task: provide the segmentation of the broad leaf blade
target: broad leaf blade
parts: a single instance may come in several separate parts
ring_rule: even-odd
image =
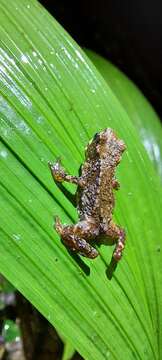
[[[75,43],[41,6],[34,1],[17,0],[13,2],[0,0],[0,26],[1,50],[0,54],[1,104],[0,110],[1,132],[0,165],[1,171],[0,188],[1,206],[0,271],[31,301],[86,359],[157,359],[161,341],[161,327],[159,314],[161,309],[161,253],[157,251],[161,242],[161,222],[159,216],[161,209],[161,189],[151,164],[128,116],[108,86],[88,59]],[[118,170],[118,177],[122,186],[117,196],[117,204],[114,215],[117,222],[126,228],[128,241],[125,253],[112,281],[108,281],[105,272],[112,253],[112,247],[100,247],[100,256],[94,261],[83,259],[83,263],[90,268],[90,275],[86,275],[83,266],[68,254],[52,226],[54,214],[58,214],[62,220],[68,222],[77,220],[76,212],[72,205],[56,187],[52,181],[47,162],[61,155],[63,164],[70,173],[76,174],[84,155],[84,147],[95,132],[108,126],[112,127],[126,143],[128,149]]]

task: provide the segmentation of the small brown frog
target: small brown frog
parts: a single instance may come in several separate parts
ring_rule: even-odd
[[[115,203],[113,189],[119,189],[119,184],[115,177],[115,170],[121,159],[122,154],[126,147],[123,141],[118,139],[114,132],[110,127],[96,134],[89,143],[86,149],[85,156],[85,161],[81,168],[81,176],[72,176],[66,173],[59,160],[53,164],[49,163],[50,169],[55,182],[61,182],[66,181],[78,185],[76,194],[77,208],[79,216],[79,222],[74,225],[62,225],[58,216],[56,217],[55,228],[60,235],[64,244],[73,251],[77,252],[81,255],[93,259],[98,256],[98,251],[89,244],[94,239],[98,241],[102,238],[104,242],[110,244],[110,239],[112,244],[116,244],[113,254],[113,258],[117,263],[121,258],[125,240],[125,230],[113,223],[112,216]]]

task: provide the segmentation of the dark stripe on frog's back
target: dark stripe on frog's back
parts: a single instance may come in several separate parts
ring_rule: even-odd
[[[77,194],[77,208],[79,213],[80,219],[84,219],[85,216],[89,216],[95,218],[99,218],[99,214],[97,209],[96,208],[96,201],[98,198],[99,189],[100,169],[100,159],[97,159],[93,160],[87,161],[83,164],[81,174],[86,180],[87,185],[83,188],[78,187]]]

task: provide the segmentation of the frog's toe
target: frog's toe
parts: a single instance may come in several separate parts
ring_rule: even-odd
[[[88,257],[92,259],[94,259],[99,255],[98,251],[94,248],[91,248],[91,250]]]
[[[62,225],[59,217],[57,216],[55,216],[55,220],[54,227],[58,234],[59,233],[61,235],[63,230],[63,226]]]

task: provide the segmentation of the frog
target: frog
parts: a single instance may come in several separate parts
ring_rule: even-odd
[[[50,170],[55,183],[68,182],[77,185],[76,196],[76,204],[79,220],[76,224],[63,225],[59,217],[55,216],[55,231],[59,234],[64,245],[70,250],[90,259],[95,259],[99,254],[98,250],[94,247],[94,242],[99,244],[101,239],[104,244],[114,244],[115,246],[112,256],[113,260],[118,263],[122,256],[125,245],[126,234],[124,229],[118,225],[113,221],[113,212],[115,205],[115,201],[114,190],[118,190],[120,185],[115,175],[116,166],[120,163],[122,155],[126,148],[124,141],[118,138],[114,130],[108,128],[96,133],[89,142],[85,150],[85,160],[80,169],[80,174],[77,176],[69,175],[61,164],[60,158],[54,163],[49,162]]]

